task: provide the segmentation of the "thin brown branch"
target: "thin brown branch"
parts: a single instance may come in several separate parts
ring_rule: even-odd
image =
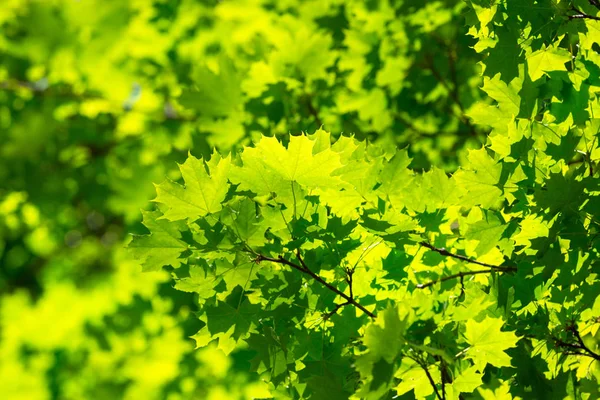
[[[517,267],[498,266],[485,263],[460,255],[452,253],[444,248],[438,248],[426,242],[420,242],[420,245],[438,253],[438,254],[458,259],[462,261],[486,267],[489,268],[484,270],[465,271],[439,278],[423,284],[418,284],[417,288],[421,289],[433,286],[439,283],[458,278],[460,278],[461,288],[464,292],[464,283],[463,278],[467,276],[490,273],[495,271],[504,272],[517,272]]]
[[[573,324],[566,327],[566,329],[575,336],[576,343],[567,342],[558,338],[554,337],[553,338],[555,345],[563,349],[570,349],[567,351],[563,351],[562,355],[563,354],[569,356],[584,356],[592,358],[595,360],[600,361],[600,354],[593,351],[585,344],[576,326]]]
[[[440,394],[438,390],[437,386],[427,367],[427,365],[423,362],[415,358],[410,357],[424,370],[430,384],[434,390],[438,400],[443,400],[443,398]]]
[[[597,358],[593,355],[587,353],[577,352],[563,352],[562,354],[569,356],[580,356],[589,357],[597,360]]]
[[[580,10],[575,7],[573,7],[570,9],[576,13],[576,14],[568,16],[569,21],[570,20],[577,19],[586,19],[600,21],[600,17],[590,15]],[[597,8],[596,4],[591,4],[596,6]]]
[[[317,274],[310,270],[302,258],[299,251],[298,251],[296,255],[300,263],[300,265],[285,259],[281,256],[274,258],[259,254],[256,260],[257,262],[264,261],[268,261],[280,264],[286,265],[307,275],[308,275],[339,296],[346,300],[347,303],[351,304],[362,311],[370,317],[375,319],[376,315],[357,302],[356,300],[344,293],[326,281]]]
[[[567,329],[571,332],[572,332],[576,339],[578,343],[580,348],[586,352],[589,356],[595,359],[600,361],[600,354],[595,353],[595,352],[588,348],[586,344],[584,342],[576,325],[572,323]]]
[[[330,319],[333,315],[337,313],[337,311],[343,307],[352,303],[347,302],[341,303],[336,305],[334,309],[328,312],[323,314],[323,319],[326,320]]]
[[[447,371],[444,364],[443,360],[441,360],[439,370],[440,368],[440,372],[442,383],[441,381],[442,395],[442,400],[446,400],[446,396],[445,385],[446,384],[448,380]]]
[[[579,19],[588,19],[593,20],[600,21],[600,17],[590,15],[586,14],[573,14],[575,15],[571,15],[568,17],[570,20]]]
[[[444,248],[438,248],[426,242],[419,242],[420,245],[438,253],[441,255],[450,257],[454,258],[470,263],[501,271],[512,272],[516,271],[516,267],[499,266],[486,263],[475,260],[461,255],[455,254],[450,252]],[[455,276],[458,277],[459,275]]]
[[[348,285],[350,296],[352,298],[354,298],[353,291],[353,275],[355,271],[355,269],[349,267],[344,270],[346,275],[345,280]]]
[[[416,288],[421,289],[433,286],[439,283],[458,278],[462,278],[465,276],[490,273],[494,271],[494,269],[489,269],[485,270],[467,271],[447,276],[428,282],[424,284],[417,284]]]

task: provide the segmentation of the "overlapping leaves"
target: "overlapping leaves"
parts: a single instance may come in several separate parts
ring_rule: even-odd
[[[319,131],[313,135],[292,136],[287,148],[273,138],[265,138],[238,154],[224,158],[216,154],[208,163],[191,157],[182,168],[183,185],[167,182],[181,197],[165,197],[157,185],[161,213],[151,214],[164,227],[158,231],[149,223],[150,236],[135,238],[130,247],[154,268],[162,248],[147,248],[149,239],[167,229],[178,231],[173,240],[181,246],[175,258],[162,260],[173,268],[177,288],[198,293],[205,327],[196,335],[199,345],[216,340],[225,352],[245,343],[259,355],[266,352],[280,361],[257,361],[254,369],[272,382],[274,392],[288,385],[288,396],[317,395],[325,381],[332,382],[341,396],[349,396],[359,386],[357,397],[376,398],[395,388],[398,394],[413,390],[420,397],[443,391],[458,396],[484,386],[480,378],[494,365],[498,379],[508,376],[514,364],[511,355],[519,339],[519,321],[510,310],[519,302],[514,290],[506,292],[507,283],[520,278],[524,283],[536,277],[523,263],[532,253],[524,248],[515,253],[515,246],[531,243],[549,232],[533,226],[552,226],[539,215],[507,200],[503,194],[507,189],[517,197],[527,196],[527,189],[516,186],[521,180],[536,183],[519,169],[504,166],[486,149],[472,151],[469,166],[450,177],[435,171],[417,176],[409,168],[411,161],[404,150],[388,155],[378,147],[346,137],[332,144],[328,133]],[[189,209],[189,203],[207,204],[206,198],[215,200],[210,207]],[[417,286],[431,287],[436,295],[432,296]],[[360,375],[348,378],[353,364]],[[223,162],[229,169],[227,175],[222,173]],[[484,272],[474,261],[488,267]],[[305,347],[310,343],[318,347],[312,350]],[[406,385],[414,379],[422,383]]]

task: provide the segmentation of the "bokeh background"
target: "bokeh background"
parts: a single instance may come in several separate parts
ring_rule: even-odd
[[[227,356],[213,347],[195,351],[194,334],[199,330],[194,294],[174,290],[167,272],[144,273],[124,248],[131,233],[144,233],[140,211],[154,195],[153,182],[178,178],[177,164],[189,154],[208,157],[215,147],[223,152],[235,151],[262,134],[281,136],[324,128],[336,135],[350,134],[391,146],[409,147],[414,169],[426,169],[433,164],[452,172],[470,148],[480,147],[486,133],[471,124],[465,113],[481,96],[477,54],[464,21],[474,17],[461,0],[428,1],[280,0],[216,1],[178,0],[3,0],[0,9],[0,399],[224,399],[268,397],[264,383],[252,380],[243,350]]]

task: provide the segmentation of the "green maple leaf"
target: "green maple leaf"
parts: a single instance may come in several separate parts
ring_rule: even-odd
[[[309,188],[335,186],[340,183],[339,178],[333,176],[333,172],[342,166],[339,155],[331,150],[328,146],[324,149],[321,141],[319,148],[315,149],[315,141],[304,136],[291,136],[287,149],[275,138],[263,137],[255,148],[246,148],[241,157],[244,166],[233,169],[232,181],[240,184],[240,189],[251,191],[259,195],[269,195],[273,193],[284,200],[293,197],[292,183],[296,182],[301,185]]]
[[[383,193],[389,196],[392,196],[402,191],[403,188],[409,184],[412,173],[408,168],[412,160],[412,159],[408,157],[408,153],[404,150],[397,152],[394,156],[383,168],[379,176],[379,181],[381,184],[379,190]]]
[[[483,384],[482,380],[483,374],[479,372],[477,368],[473,366],[461,372],[452,383],[451,386],[452,391],[457,395],[460,393],[469,393],[473,392],[476,388],[481,387]]]
[[[504,113],[497,107],[479,102],[473,105],[465,114],[476,124],[482,126],[489,126],[501,130],[505,128],[510,116]]]
[[[208,331],[213,335],[227,332],[233,327],[231,333],[231,337],[237,340],[249,333],[254,323],[256,316],[263,309],[260,305],[250,303],[241,286],[237,286],[226,299],[225,301],[218,300],[214,306],[205,307],[206,318]]]
[[[486,92],[490,97],[497,101],[499,110],[509,118],[512,116],[518,116],[520,109],[520,104],[521,100],[518,94],[521,84],[523,83],[516,78],[508,85],[500,79],[500,74],[496,74],[492,79],[485,77],[482,90]]]
[[[202,159],[198,159],[190,155],[184,164],[180,165],[180,170],[185,183],[185,187],[168,180],[156,186],[157,196],[154,201],[166,205],[168,209],[164,213],[164,217],[170,220],[193,219],[220,211],[222,207],[221,203],[224,199],[228,190],[228,176],[230,169],[231,161],[230,157],[222,158],[215,153],[207,165]]]
[[[215,292],[214,288],[218,282],[218,280],[207,274],[203,267],[196,266],[190,266],[189,275],[191,276],[175,280],[175,289],[186,292],[190,292],[197,293],[201,298],[206,299],[214,296]]]
[[[403,345],[405,344],[404,332],[406,331],[406,322],[400,319],[399,311],[394,307],[389,307],[378,314],[377,320],[367,328],[364,338],[364,343],[369,350],[369,358],[376,361],[382,358],[386,360],[388,363],[392,363]]]
[[[465,238],[469,240],[477,240],[479,242],[475,250],[478,256],[483,256],[493,248],[496,246],[506,228],[506,226],[497,216],[490,212],[486,212],[483,219],[472,224],[469,224],[467,232],[465,234]]]
[[[349,398],[350,393],[344,389],[339,380],[331,374],[327,374],[326,376],[312,376],[307,381],[307,385],[311,392],[311,399],[320,400],[344,400]]]
[[[176,267],[180,266],[181,262],[178,258],[185,251],[190,247],[181,239],[181,231],[185,230],[185,224],[181,223],[175,223],[160,219],[162,214],[158,211],[152,212],[142,211],[143,219],[143,223],[150,231],[150,235],[134,235],[132,242],[128,246],[129,251],[136,259],[140,260],[144,271],[156,271],[164,266],[169,265]]]
[[[517,246],[523,245],[527,246],[531,245],[530,240],[542,237],[547,237],[549,233],[549,229],[551,224],[546,221],[540,216],[533,215],[529,215],[522,220],[520,224],[520,232],[513,236],[512,238]]]
[[[384,165],[378,178],[381,185],[378,189],[379,193],[383,194],[382,198],[387,198],[396,209],[401,210],[406,204],[413,205],[414,200],[420,196],[411,192],[410,185],[414,182],[413,173],[408,167],[412,160],[408,155],[407,151],[400,150]]]
[[[243,95],[241,89],[241,80],[235,70],[232,61],[223,56],[219,58],[219,70],[217,74],[205,66],[198,67],[194,72],[193,76],[194,84],[191,88],[183,90],[181,95],[179,101],[184,107],[191,108],[209,116],[226,116],[241,110],[243,106]]]
[[[237,286],[246,287],[249,282],[255,278],[258,268],[248,257],[246,260],[241,259],[237,259],[232,263],[226,260],[222,259],[216,261],[216,276],[222,278],[225,283],[228,290],[232,290]]]
[[[528,73],[532,81],[534,81],[542,77],[546,73],[552,71],[567,71],[565,64],[571,60],[571,54],[565,49],[554,47],[545,47],[530,54],[527,58]]]
[[[455,204],[458,199],[456,184],[455,180],[449,178],[444,171],[438,168],[431,168],[433,169],[423,176],[424,184],[427,191],[426,202],[434,207],[432,209],[440,209],[448,207]]]
[[[473,320],[466,321],[466,330],[464,335],[466,340],[470,346],[466,353],[468,358],[471,358],[478,365],[484,366],[488,363],[497,367],[511,366],[511,358],[504,351],[515,346],[519,338],[512,332],[502,332],[501,329],[504,324],[504,320],[486,317],[482,322],[477,322]]]
[[[463,206],[469,206],[479,204],[483,207],[488,208],[495,206],[503,199],[503,192],[499,186],[502,169],[502,165],[494,160],[488,155],[486,150],[483,148],[479,150],[470,150],[468,157],[471,166],[470,170],[462,169],[455,174],[454,178],[461,187],[468,193],[464,199]]]
[[[493,76],[500,73],[503,80],[508,81],[512,80],[519,74],[518,67],[522,60],[522,49],[519,43],[522,40],[520,36],[520,29],[511,25],[494,26],[495,45],[493,49],[489,49],[489,54],[485,60],[485,75],[489,76]]]
[[[242,198],[228,204],[224,209],[221,215],[221,221],[228,226],[230,226],[237,237],[244,242],[250,245],[255,244],[261,244],[265,241],[261,234],[262,230],[259,224],[260,220],[256,210],[256,203],[248,198]]]

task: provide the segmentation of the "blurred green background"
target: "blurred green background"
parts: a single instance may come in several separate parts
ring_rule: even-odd
[[[334,134],[351,134],[394,147],[409,147],[415,169],[426,169],[433,164],[452,172],[469,149],[480,146],[486,135],[468,121],[464,111],[481,98],[477,55],[464,22],[470,16],[463,1],[318,1],[74,0],[3,0],[0,15],[0,399],[224,399],[268,397],[265,385],[247,374],[243,355],[226,356],[214,347],[196,351],[193,336],[199,328],[194,295],[173,290],[168,273],[144,273],[124,249],[129,233],[143,233],[140,211],[154,195],[153,184],[167,177],[178,179],[177,162],[183,162],[189,151],[196,156],[209,155],[215,147],[226,153],[249,144],[261,134],[282,136],[323,127]]]

